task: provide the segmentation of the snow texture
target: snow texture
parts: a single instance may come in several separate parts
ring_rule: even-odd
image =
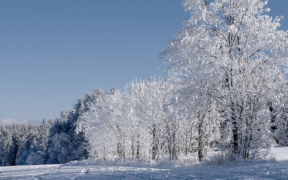
[[[272,148],[271,152],[275,154],[275,159],[278,161],[256,161],[248,163],[239,163],[235,165],[216,166],[200,164],[184,167],[175,167],[167,165],[158,165],[154,166],[142,165],[133,165],[133,167],[126,165],[96,165],[88,161],[76,161],[61,165],[34,165],[7,167],[0,167],[0,179],[10,180],[11,179],[60,179],[106,179],[288,179],[288,147],[283,148]]]

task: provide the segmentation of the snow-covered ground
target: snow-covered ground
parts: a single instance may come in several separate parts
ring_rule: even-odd
[[[30,179],[52,179],[56,180],[61,179],[117,179],[284,179],[288,180],[288,148],[273,148],[271,152],[275,154],[277,161],[265,161],[249,163],[241,163],[236,165],[224,166],[200,165],[196,165],[185,167],[181,167],[175,168],[167,166],[148,167],[143,165],[128,166],[128,165],[123,166],[117,165],[118,166],[104,165],[92,165],[91,163],[83,162],[73,162],[62,165],[46,165],[24,166],[4,167],[0,167],[0,179]]]

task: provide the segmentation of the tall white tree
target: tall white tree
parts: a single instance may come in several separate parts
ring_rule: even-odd
[[[269,0],[216,0],[208,4],[205,0],[183,0],[182,4],[186,11],[190,12],[191,18],[184,23],[183,27],[176,36],[175,40],[171,41],[167,50],[162,52],[162,56],[167,57],[167,61],[172,63],[170,73],[175,81],[175,77],[179,83],[182,103],[189,107],[196,113],[204,107],[208,107],[210,97],[216,102],[225,119],[222,135],[223,139],[222,143],[223,151],[227,152],[232,159],[243,158],[254,158],[260,153],[259,149],[268,148],[272,143],[273,136],[271,131],[271,127],[275,123],[282,121],[281,117],[276,114],[281,110],[287,98],[283,98],[287,90],[285,75],[288,63],[287,54],[287,32],[278,30],[280,17],[273,19],[266,14],[269,10],[264,8]],[[269,107],[269,103],[273,105],[273,121]]]

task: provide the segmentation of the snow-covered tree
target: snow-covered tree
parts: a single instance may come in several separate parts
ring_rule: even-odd
[[[69,154],[69,149],[70,139],[68,134],[67,133],[67,121],[61,121],[61,119],[57,119],[54,123],[54,126],[51,127],[50,132],[49,139],[47,144],[46,153],[46,163],[51,164],[55,164],[64,163],[68,162]]]
[[[278,30],[281,18],[277,17],[274,20],[266,14],[269,10],[264,8],[268,1],[256,0],[216,0],[208,4],[205,0],[183,0],[182,4],[186,11],[190,12],[191,18],[184,23],[183,27],[176,36],[175,40],[169,42],[169,48],[161,54],[163,57],[167,57],[167,61],[172,63],[170,71],[171,76],[179,85],[181,94],[180,98],[185,107],[190,107],[196,114],[204,107],[208,107],[210,97],[216,102],[219,109],[225,119],[222,135],[222,139],[220,144],[225,152],[233,159],[242,158],[254,158],[259,155],[260,149],[268,148],[272,145],[273,133],[269,130],[273,124],[278,123],[284,119],[278,113],[282,108],[287,98],[283,98],[287,90],[285,75],[288,61],[286,52],[287,44],[287,32]],[[271,122],[271,114],[269,110],[269,103],[273,103],[273,109],[274,118]]]
[[[0,158],[1,166],[6,166],[13,165],[12,162],[14,161],[13,156],[13,143],[12,134],[7,127],[1,126],[1,138],[0,145],[1,149],[0,154]]]
[[[50,164],[57,163],[65,163],[70,161],[75,160],[87,159],[89,155],[88,151],[90,147],[89,143],[85,137],[84,132],[76,133],[75,128],[76,130],[76,124],[79,118],[83,113],[87,111],[88,105],[93,101],[92,96],[86,93],[84,98],[79,100],[75,103],[72,111],[67,112],[61,111],[59,120],[58,118],[50,129],[49,139],[47,144],[47,148],[45,158],[45,162]]]

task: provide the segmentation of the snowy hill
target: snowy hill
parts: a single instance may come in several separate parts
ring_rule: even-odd
[[[129,166],[109,165],[93,165],[92,163],[80,162],[73,162],[61,165],[45,165],[4,167],[0,167],[0,179],[41,179],[116,179],[288,179],[288,147],[284,148],[273,148],[271,152],[275,154],[276,161],[268,161],[248,163],[241,163],[236,165],[226,166],[193,165],[195,166],[173,168],[168,166],[158,166],[150,167],[142,165]]]

